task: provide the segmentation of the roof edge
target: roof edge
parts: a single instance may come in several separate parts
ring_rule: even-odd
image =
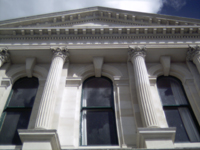
[[[35,19],[40,19],[50,17],[54,17],[59,16],[65,13],[67,14],[80,13],[90,11],[117,11],[119,13],[131,14],[133,13],[135,15],[143,15],[149,17],[163,18],[175,20],[182,20],[195,22],[200,23],[200,19],[190,18],[184,17],[174,16],[159,14],[150,13],[140,12],[132,11],[128,10],[124,10],[115,8],[112,8],[100,6],[93,6],[95,7],[91,7],[76,9],[70,10],[58,12],[49,13],[45,14],[42,14],[31,16],[17,18],[5,20],[0,21],[0,24],[13,23],[17,21],[17,22],[22,21],[20,22],[27,21]]]

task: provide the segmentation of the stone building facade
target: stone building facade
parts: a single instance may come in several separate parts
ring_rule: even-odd
[[[199,132],[200,114],[200,47],[200,20],[153,14],[141,13],[101,7],[92,7],[81,9],[9,20],[0,22],[0,127],[0,149],[46,150],[77,149],[136,149],[140,148],[149,149],[200,149],[200,136]]]

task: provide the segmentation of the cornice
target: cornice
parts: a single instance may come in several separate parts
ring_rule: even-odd
[[[130,26],[126,27],[122,26],[123,27],[73,27],[75,28],[69,27],[38,27],[30,28],[32,27],[24,28],[0,28],[0,39],[8,40],[35,40],[33,39],[40,40],[46,40],[65,39],[69,39],[73,40],[81,39],[85,40],[86,39],[142,39],[140,38],[148,39],[152,39],[153,38],[158,39],[185,38],[200,38],[200,26],[192,27],[194,26],[169,26],[134,26],[136,27]]]

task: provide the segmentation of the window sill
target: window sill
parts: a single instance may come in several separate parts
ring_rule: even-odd
[[[195,142],[197,143],[174,143],[174,147],[177,148],[200,148],[200,142]]]
[[[22,146],[20,145],[0,145],[0,150],[6,150],[4,149],[9,150],[21,150],[22,148]]]

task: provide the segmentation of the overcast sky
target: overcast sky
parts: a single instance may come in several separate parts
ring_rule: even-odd
[[[126,10],[137,11],[151,13],[155,13],[180,16],[194,18],[198,18],[198,16],[200,20],[200,0],[0,0],[0,20],[4,20],[22,17],[48,13],[57,12],[75,9],[83,8],[87,7],[100,6],[115,8]],[[192,5],[192,7],[188,8],[189,5]],[[190,12],[191,13],[187,13],[186,9]],[[181,14],[186,14],[184,15]]]

